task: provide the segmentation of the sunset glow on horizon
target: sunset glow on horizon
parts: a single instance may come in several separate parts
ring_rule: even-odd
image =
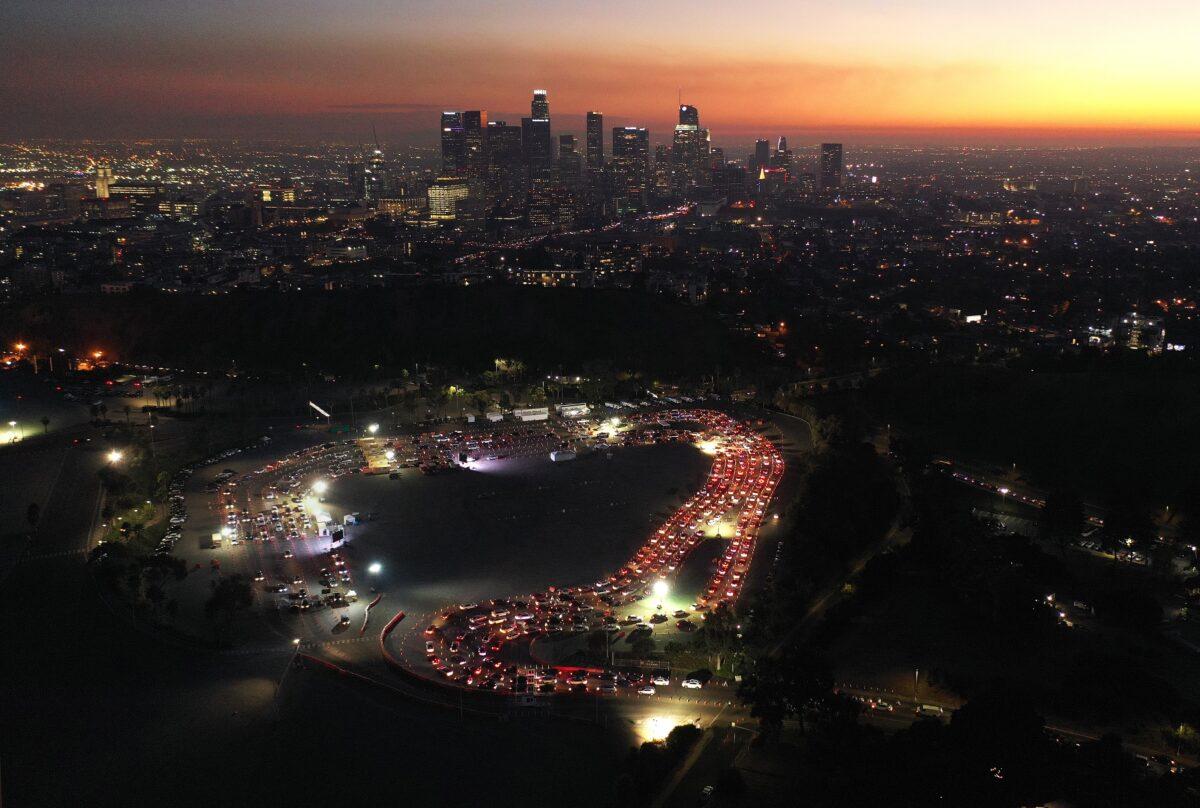
[[[905,130],[1130,131],[1183,139],[1200,137],[1200,60],[1195,43],[1200,4],[1176,2],[983,2],[931,0],[900,5],[868,0],[828,3],[609,2],[601,6],[562,2],[371,2],[364,0],[240,0],[198,4],[145,0],[125,3],[9,0],[1,35],[0,106],[12,112],[0,129],[5,135],[41,134],[69,116],[84,116],[94,130],[75,133],[100,138],[109,130],[200,135],[230,116],[272,116],[316,121],[366,114],[386,120],[394,133],[427,132],[440,108],[484,108],[501,115],[526,108],[530,87],[549,87],[552,115],[564,120],[593,108],[661,130],[679,97],[698,106],[715,139],[803,130],[877,132],[880,138]]]

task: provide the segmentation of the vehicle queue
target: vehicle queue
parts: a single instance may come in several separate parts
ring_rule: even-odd
[[[521,661],[516,647],[538,638],[548,639],[593,631],[651,633],[654,625],[673,619],[678,630],[687,632],[698,628],[687,611],[677,609],[670,617],[664,614],[618,616],[618,608],[652,594],[655,583],[669,579],[706,535],[718,535],[722,521],[736,512],[736,521],[726,547],[693,610],[702,614],[722,603],[733,604],[741,593],[753,556],[756,539],[770,501],[785,469],[780,449],[748,425],[716,410],[682,409],[632,416],[622,433],[605,436],[606,442],[627,445],[688,440],[698,444],[715,458],[704,487],[673,512],[621,568],[607,578],[589,586],[549,589],[526,596],[494,599],[482,604],[465,604],[446,610],[424,630],[426,659],[435,672],[456,685],[511,692],[579,692],[614,693],[629,687],[646,696],[670,682],[670,673],[571,669],[548,671],[542,666]],[[704,683],[690,678],[682,686],[699,688]]]

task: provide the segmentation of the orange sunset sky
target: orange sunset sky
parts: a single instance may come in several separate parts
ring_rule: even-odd
[[[1200,142],[1200,2],[922,0],[905,3],[864,0],[736,3],[705,0],[512,2],[401,0],[126,0],[6,0],[0,4],[0,134],[7,136],[206,135],[277,131],[284,135],[336,134],[374,120],[389,138],[433,136],[441,108],[484,108],[495,118],[527,114],[530,89],[548,88],[553,116],[567,129],[588,109],[601,109],[616,122],[636,122],[661,132],[670,126],[678,91],[699,109],[716,142],[802,131],[882,141],[901,135],[943,140],[991,131],[1029,137]]]

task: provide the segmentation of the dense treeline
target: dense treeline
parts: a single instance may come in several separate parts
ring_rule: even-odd
[[[1073,487],[1103,502],[1118,491],[1153,499],[1156,507],[1176,500],[1186,483],[1200,474],[1200,380],[1200,371],[1189,363],[1129,356],[1067,366],[1006,368],[946,366],[898,369],[880,377],[867,393],[877,417],[899,426],[932,450],[1007,465],[1014,463],[1027,479],[1050,488]]]
[[[1002,683],[1015,688],[1037,707],[1058,716],[1102,726],[1150,719],[1172,726],[1199,719],[1195,704],[1173,686],[1170,659],[1185,659],[1157,636],[1163,612],[1154,595],[1154,580],[1110,567],[1102,574],[1083,575],[1028,538],[1001,533],[994,524],[977,519],[957,496],[958,486],[941,475],[915,475],[912,484],[912,538],[908,544],[872,559],[855,581],[854,596],[831,608],[812,642],[842,660],[863,652],[906,660],[929,671],[930,682],[971,699]],[[1059,604],[1090,603],[1097,619],[1082,628],[1070,628],[1059,619]]]
[[[728,332],[711,312],[632,292],[487,286],[478,288],[426,287],[413,289],[274,292],[235,291],[229,294],[183,295],[142,292],[116,296],[68,295],[28,303],[7,312],[0,322],[2,338],[83,351],[101,349],[123,361],[224,370],[234,364],[249,372],[301,373],[305,370],[365,376],[385,370],[429,364],[470,371],[488,369],[497,357],[519,357],[531,370],[575,372],[586,363],[607,360],[617,369],[683,376],[703,376],[752,364],[760,354]]]

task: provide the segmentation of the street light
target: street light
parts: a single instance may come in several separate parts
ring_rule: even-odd
[[[390,449],[385,451],[385,458],[390,462],[395,459],[395,451]]]
[[[314,483],[313,488],[314,492],[319,495],[323,495],[328,489],[328,483],[324,480],[319,480]]]
[[[379,423],[371,423],[367,428],[368,432],[372,435],[376,434],[379,429]]]
[[[380,562],[374,562],[369,565],[368,570],[372,575],[378,575],[382,570],[382,566]]]
[[[669,591],[669,586],[665,580],[659,579],[653,584],[653,592],[658,600],[657,610],[662,611],[662,603]]]
[[[112,449],[107,455],[107,459],[109,462],[114,464],[120,462],[123,458],[123,454],[120,450]]]

